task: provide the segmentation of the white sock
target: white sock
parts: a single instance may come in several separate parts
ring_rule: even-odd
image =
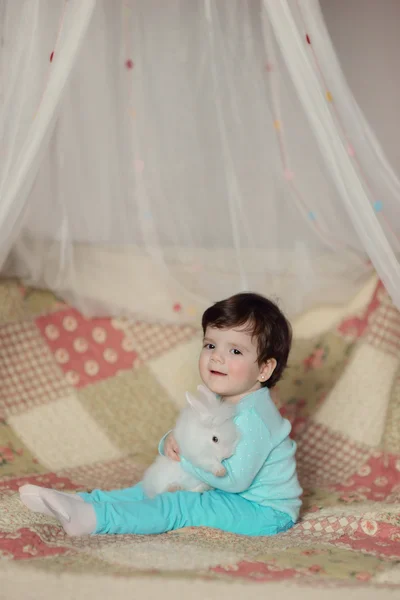
[[[90,503],[76,501],[75,497],[67,494],[60,494],[51,490],[43,490],[41,494],[43,502],[53,516],[58,519],[67,534],[71,536],[79,536],[91,534],[96,530],[96,516],[94,508]]]
[[[52,489],[29,484],[25,484],[19,488],[20,499],[24,505],[34,512],[40,513],[49,516],[54,517],[54,515],[48,508],[43,501],[42,494],[45,492],[52,491],[55,495],[64,496],[80,502],[84,502],[83,498],[76,494],[70,494],[56,490],[50,490]]]

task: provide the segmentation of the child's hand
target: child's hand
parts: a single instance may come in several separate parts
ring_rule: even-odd
[[[179,450],[178,444],[177,443],[172,433],[170,433],[165,440],[164,445],[164,455],[171,459],[176,461],[180,461]]]

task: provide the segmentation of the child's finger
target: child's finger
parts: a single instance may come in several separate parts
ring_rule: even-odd
[[[179,461],[180,461],[179,453],[175,451],[173,447],[168,447],[165,451],[166,456],[172,460]]]

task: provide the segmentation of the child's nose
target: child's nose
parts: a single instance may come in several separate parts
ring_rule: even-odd
[[[215,350],[214,351],[212,357],[212,359],[216,362],[224,363],[224,358],[222,353]]]

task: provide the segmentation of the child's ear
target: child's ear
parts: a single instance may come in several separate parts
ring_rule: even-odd
[[[277,363],[276,359],[272,358],[270,359],[269,359],[261,366],[259,375],[258,380],[260,383],[264,383],[269,380],[273,373],[277,365]]]

